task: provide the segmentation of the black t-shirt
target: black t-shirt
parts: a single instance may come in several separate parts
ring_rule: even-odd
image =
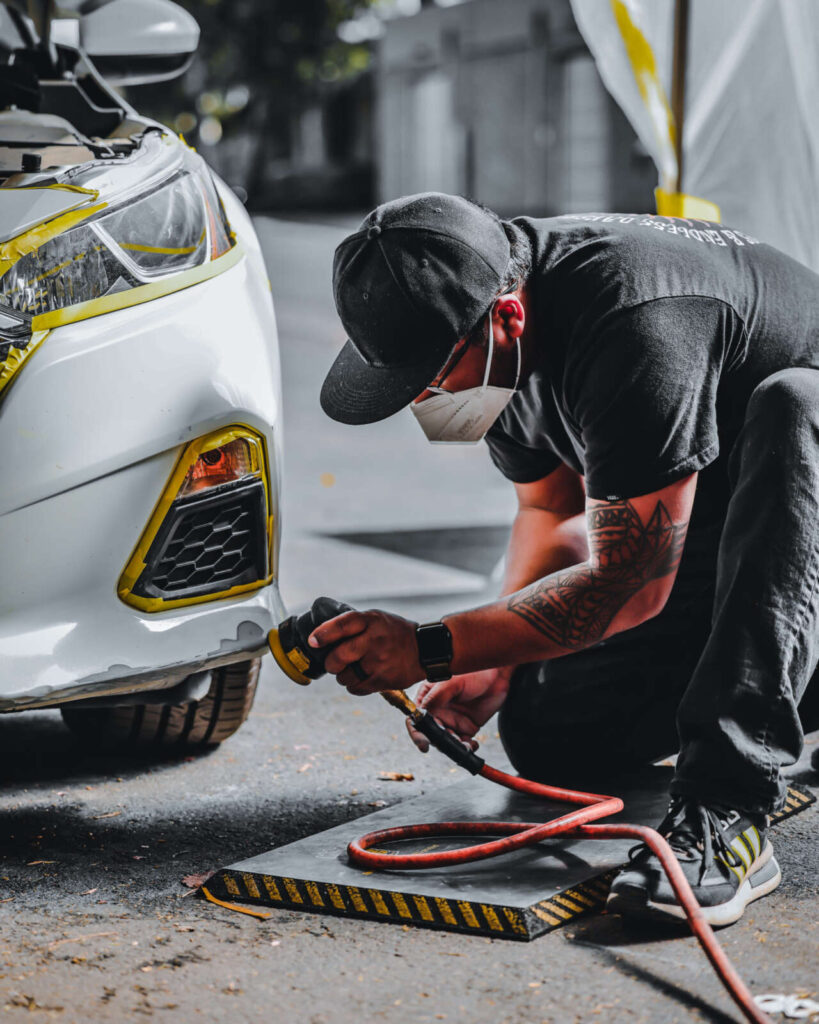
[[[761,379],[782,368],[801,365],[819,367],[819,276],[777,250],[737,230],[713,223],[647,215],[585,214],[543,219],[518,218],[513,222],[529,237],[534,254],[529,287],[539,344],[539,362],[486,436],[492,459],[505,476],[516,482],[534,482],[564,463],[585,476],[587,494],[595,499],[612,500],[649,493],[700,470],[693,520],[704,524],[722,518],[729,490],[724,465],[742,422],[749,395]]]

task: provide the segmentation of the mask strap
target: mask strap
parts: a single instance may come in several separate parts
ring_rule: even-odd
[[[491,363],[494,350],[494,335],[492,323],[492,315],[490,309],[489,318],[489,345],[486,368],[481,390],[486,390],[489,380],[491,368]],[[517,356],[515,381],[512,390],[517,390],[520,379],[522,361],[520,339],[516,338],[516,350]]]
[[[494,348],[494,334],[492,322],[492,311],[491,308],[488,316],[489,324],[489,342],[486,366],[484,378],[481,387],[482,391],[486,390],[490,376],[492,359]]]

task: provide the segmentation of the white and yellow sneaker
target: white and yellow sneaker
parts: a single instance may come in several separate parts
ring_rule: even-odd
[[[749,903],[772,892],[781,880],[781,872],[768,837],[767,820],[762,816],[751,816],[725,808],[705,805],[678,797],[672,799],[667,815],[657,830],[668,842],[683,870],[708,922],[716,927],[732,924],[740,918]],[[631,851],[631,863],[614,878],[607,903],[609,911],[623,914],[684,919],[685,915],[656,856],[641,843]]]

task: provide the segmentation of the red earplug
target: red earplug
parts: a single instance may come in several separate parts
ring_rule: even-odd
[[[499,309],[499,314],[502,316],[516,316],[518,313],[518,305],[510,301],[503,304]]]

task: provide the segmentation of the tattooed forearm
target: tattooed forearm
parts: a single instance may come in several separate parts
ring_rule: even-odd
[[[586,647],[602,639],[615,616],[633,596],[647,584],[676,571],[682,552],[688,522],[674,524],[663,502],[658,502],[648,523],[644,525],[631,503],[626,500],[593,506],[587,513],[589,546],[591,557],[588,563],[555,573],[511,597],[506,606],[558,645],[574,650]]]

